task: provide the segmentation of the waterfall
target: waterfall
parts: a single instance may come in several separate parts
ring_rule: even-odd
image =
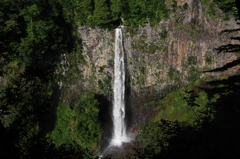
[[[125,72],[124,59],[124,55],[122,33],[121,29],[120,27],[116,29],[115,36],[115,48],[114,69],[114,94],[112,118],[113,122],[113,137],[111,142],[110,145],[117,146],[121,146],[122,142],[129,142],[130,140],[127,136],[126,132],[125,115]]]

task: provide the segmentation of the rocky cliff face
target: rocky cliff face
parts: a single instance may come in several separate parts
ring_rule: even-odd
[[[127,73],[126,82],[129,111],[139,113],[135,116],[132,112],[132,124],[144,118],[151,110],[148,106],[147,102],[154,99],[154,96],[161,92],[177,86],[182,85],[202,77],[211,74],[201,72],[224,66],[227,63],[236,59],[236,55],[223,53],[218,54],[215,48],[235,41],[230,41],[231,34],[222,34],[221,31],[227,29],[233,29],[238,27],[233,18],[227,21],[221,18],[221,11],[217,12],[218,17],[210,17],[207,13],[208,9],[197,0],[178,0],[178,7],[177,11],[172,13],[170,19],[161,22],[157,25],[153,26],[146,24],[146,26],[141,26],[136,30],[126,27],[122,27],[124,36],[125,61]],[[78,83],[74,88],[78,88],[87,91],[91,91],[98,94],[102,94],[111,102],[112,92],[114,56],[114,30],[106,30],[97,28],[79,27],[79,34],[82,40],[83,54],[85,62],[78,65],[79,71],[81,71],[81,78],[79,77]],[[189,7],[182,7],[186,2]],[[210,73],[213,75],[219,75],[219,73]],[[228,73],[236,70],[231,71],[227,70]]]

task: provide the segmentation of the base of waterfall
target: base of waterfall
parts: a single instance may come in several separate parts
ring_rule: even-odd
[[[128,137],[116,137],[118,138],[113,138],[110,143],[109,145],[111,146],[115,146],[119,147],[122,146],[122,143],[127,143],[131,141],[132,139]]]
[[[134,155],[141,151],[142,147],[142,143],[141,141],[137,141],[133,139],[129,142],[122,142],[121,146],[109,145],[99,157],[99,159],[107,159],[111,158],[111,159],[128,158],[135,158]]]

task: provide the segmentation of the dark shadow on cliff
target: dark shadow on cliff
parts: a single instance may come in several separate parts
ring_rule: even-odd
[[[240,63],[240,59],[238,59],[233,61],[229,63],[228,63],[221,67],[214,69],[206,71],[203,71],[203,73],[212,72],[221,72],[233,67],[239,65]]]
[[[217,54],[222,53],[239,53],[240,51],[240,44],[225,44],[227,45],[218,46],[220,47],[214,49],[219,53]],[[221,72],[238,65],[240,64],[240,58],[237,58],[237,59],[224,65],[224,66],[210,70],[203,71],[203,73],[212,72]],[[238,29],[227,29],[222,31],[222,33],[232,33],[240,31],[240,28],[236,28]],[[229,39],[234,40],[238,40],[239,42],[240,38],[239,36],[234,36]]]
[[[127,133],[131,133],[132,129],[133,121],[133,107],[131,99],[132,99],[131,96],[132,98],[132,93],[133,93],[131,89],[131,78],[130,71],[127,69],[129,68],[128,65],[127,50],[126,52],[125,47],[124,47],[123,47],[124,52],[124,58],[125,64],[124,62],[125,70],[125,112],[126,110],[125,115],[125,120],[127,128]],[[123,45],[124,46],[124,40],[123,41]],[[120,23],[121,25],[121,22]]]
[[[125,110],[126,110],[125,114],[126,112],[125,116],[125,120],[127,127],[127,132],[130,132],[132,127],[133,121],[133,111],[131,99],[131,88],[130,84],[131,80],[130,78],[130,74],[128,70],[126,70],[126,76],[125,91]]]
[[[110,101],[104,96],[100,94],[95,94],[95,98],[100,102],[99,108],[100,110],[99,115],[99,119],[102,124],[103,132],[102,138],[101,149],[100,148],[101,153],[106,149],[109,144],[110,140],[111,142],[112,136],[113,125],[112,116],[112,102]]]
[[[238,20],[240,17],[240,1],[239,0],[235,0],[235,4],[237,8],[238,12]]]

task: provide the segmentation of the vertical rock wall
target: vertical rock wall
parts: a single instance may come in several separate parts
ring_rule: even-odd
[[[148,23],[145,27],[140,26],[137,30],[123,26],[124,36],[125,60],[127,72],[126,83],[128,101],[126,105],[129,105],[129,111],[138,113],[137,117],[132,114],[133,123],[144,118],[148,112],[145,110],[151,111],[145,103],[152,100],[159,95],[158,93],[167,89],[188,83],[189,82],[210,74],[201,72],[216,68],[221,67],[227,63],[236,59],[236,55],[223,53],[218,54],[215,48],[228,43],[234,43],[234,41],[230,41],[231,34],[222,34],[221,30],[238,28],[233,18],[227,21],[223,20],[221,11],[217,11],[218,18],[210,17],[207,13],[207,8],[201,4],[198,0],[177,0],[179,7],[176,12],[171,14],[171,18],[166,21],[162,21],[157,25],[151,27]],[[79,64],[78,68],[82,71],[82,76],[79,82],[82,88],[86,91],[92,91],[99,94],[104,94],[111,102],[112,94],[114,49],[114,31],[110,30],[105,30],[97,28],[79,27],[79,34],[82,40],[83,52],[85,63]],[[184,3],[188,3],[188,8],[181,7]],[[219,73],[212,73],[212,75],[219,75]]]

